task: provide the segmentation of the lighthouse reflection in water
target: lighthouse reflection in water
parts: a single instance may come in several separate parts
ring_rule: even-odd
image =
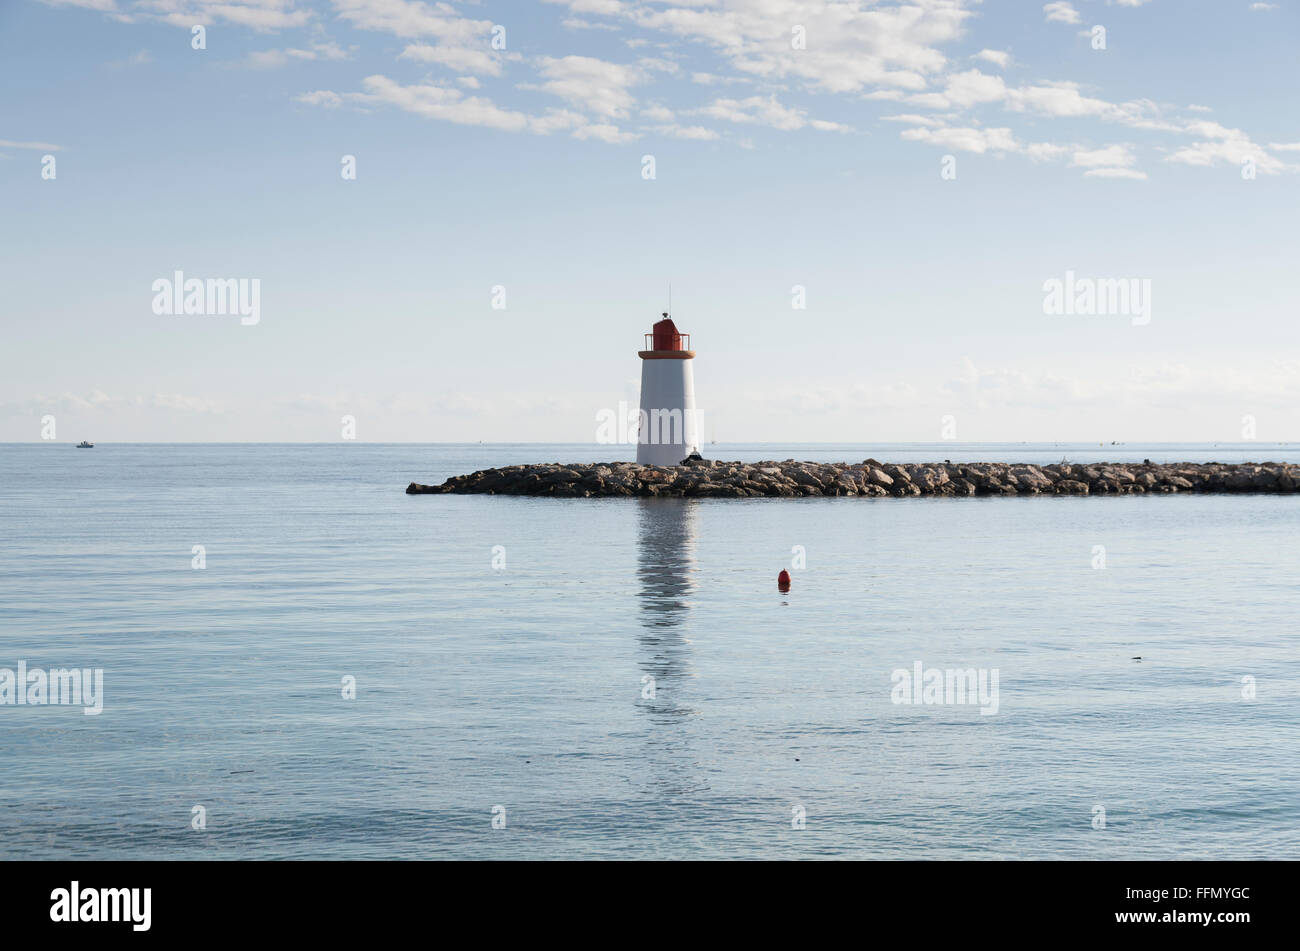
[[[642,630],[640,641],[639,663],[642,675],[642,707],[660,717],[672,719],[689,715],[691,711],[674,699],[682,695],[683,682],[693,676],[690,661],[690,646],[684,627],[690,611],[695,582],[695,534],[696,504],[688,500],[676,498],[656,499],[638,499],[638,572]]]

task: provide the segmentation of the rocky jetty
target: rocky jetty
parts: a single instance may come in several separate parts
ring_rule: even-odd
[[[866,458],[862,463],[774,462],[728,462],[694,459],[673,467],[645,466],[630,462],[571,464],[552,463],[509,466],[456,476],[439,485],[409,484],[406,494],[496,494],[559,497],[718,497],[725,498],[838,496],[881,497],[1027,495],[1126,495],[1150,493],[1290,493],[1300,490],[1300,466],[1275,463],[1144,463],[1034,464],[994,463],[934,463],[893,465]]]

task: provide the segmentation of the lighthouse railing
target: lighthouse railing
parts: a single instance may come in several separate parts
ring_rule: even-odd
[[[680,344],[677,349],[684,350],[690,350],[690,333],[678,333],[678,337]],[[644,350],[651,351],[655,349],[653,341],[654,333],[644,333]]]

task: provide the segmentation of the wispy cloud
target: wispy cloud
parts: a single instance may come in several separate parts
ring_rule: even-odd
[[[350,54],[333,42],[312,43],[308,48],[270,49],[250,52],[242,64],[258,69],[268,69],[277,68],[293,62],[301,62],[321,60],[347,60]]]
[[[148,49],[141,49],[130,56],[120,60],[113,61],[109,65],[114,68],[127,68],[149,64],[154,60]]]
[[[1070,2],[1052,2],[1043,6],[1043,11],[1047,21],[1052,22],[1059,22],[1067,24],[1077,24],[1081,22],[1080,15]]]
[[[780,104],[774,96],[754,96],[742,100],[722,98],[716,100],[709,105],[693,111],[696,114],[735,123],[762,125],[781,130],[790,131],[801,129],[806,126],[823,131],[850,131],[849,127],[832,121],[809,118],[805,110]]]
[[[13,141],[0,139],[0,148],[8,148],[54,152],[63,150],[61,146],[50,143],[26,141]]]

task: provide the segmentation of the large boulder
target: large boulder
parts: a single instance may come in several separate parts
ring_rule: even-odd
[[[894,478],[880,468],[876,467],[870,467],[865,469],[866,477],[871,483],[888,489],[894,485]]]

